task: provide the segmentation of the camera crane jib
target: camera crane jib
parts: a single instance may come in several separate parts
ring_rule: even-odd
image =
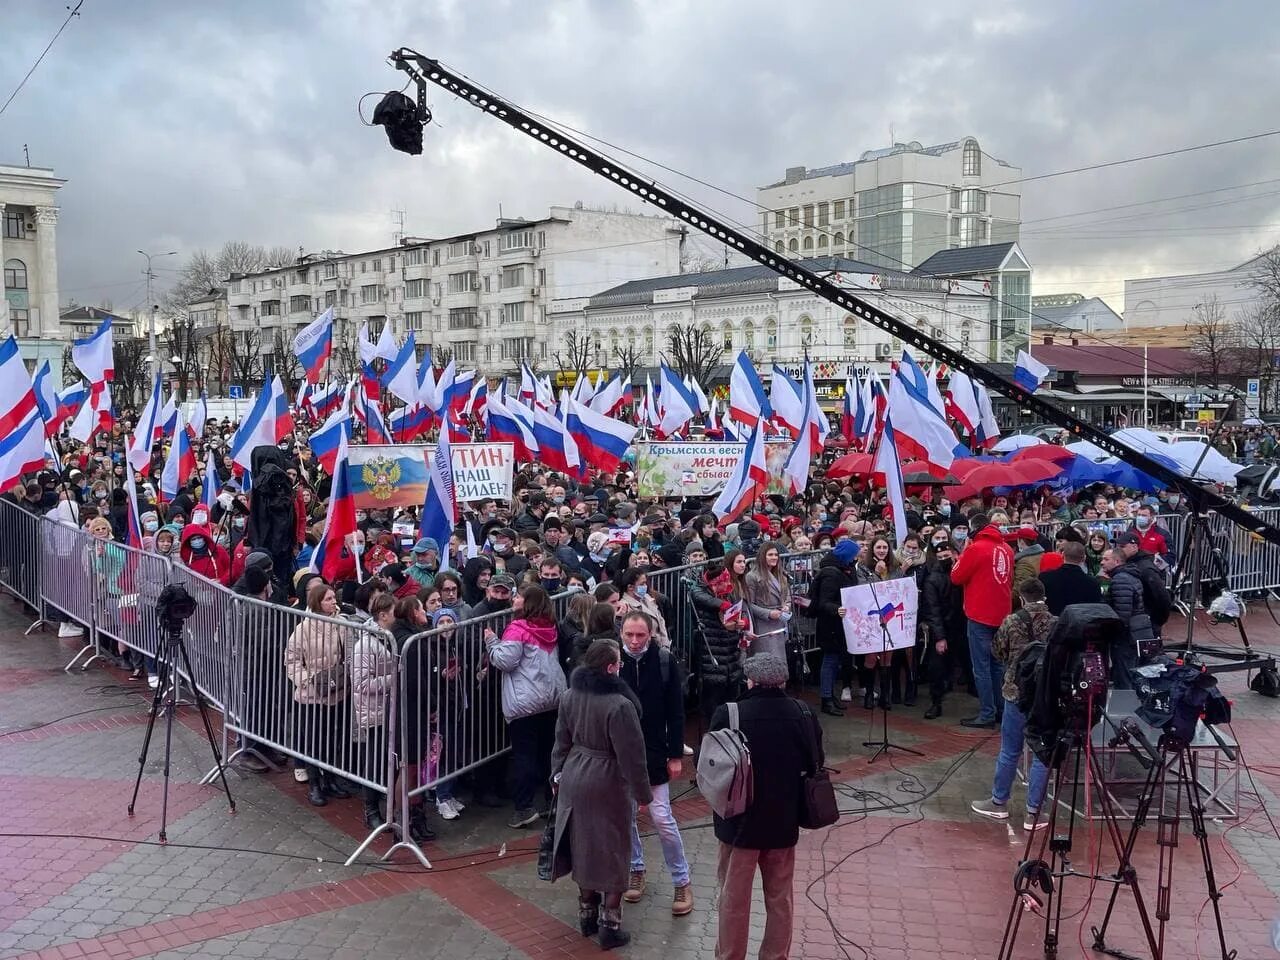
[[[1181,475],[1055,405],[1028,392],[987,366],[940,342],[757,241],[645,177],[526,112],[515,105],[427,57],[403,47],[391,53],[390,62],[416,82],[416,123],[423,124],[431,119],[426,104],[427,83],[433,83],[503,123],[696,228],[903,342],[962,372],[1065,430],[1075,439],[1086,440],[1173,488],[1177,488],[1200,514],[1210,510],[1280,547],[1280,527],[1263,521],[1228,498]]]

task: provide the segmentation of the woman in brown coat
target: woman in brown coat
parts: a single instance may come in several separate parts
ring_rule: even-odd
[[[652,797],[646,765],[646,753],[636,697],[618,676],[621,649],[613,640],[597,640],[589,646],[560,701],[551,771],[558,790],[554,845],[558,855],[567,848],[567,857],[557,855],[553,880],[569,871],[579,887],[580,928],[584,936],[598,935],[600,946],[605,950],[626,944],[631,936],[620,929],[622,896],[627,887],[631,860],[631,821],[634,805],[646,806]]]

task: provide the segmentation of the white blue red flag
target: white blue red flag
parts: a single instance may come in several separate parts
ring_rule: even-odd
[[[604,415],[569,397],[566,427],[576,444],[580,459],[584,466],[589,465],[600,471],[614,471],[622,460],[638,429]]]
[[[764,490],[769,480],[765,459],[764,446],[764,424],[761,420],[753,429],[742,458],[738,461],[725,487],[711,508],[713,514],[717,516],[722,526],[749,508],[760,491]]]
[[[347,538],[356,531],[357,525],[354,502],[347,474],[347,443],[344,436],[340,441],[332,482],[323,535],[311,557],[309,569],[331,583],[337,580],[340,573],[350,570],[351,560],[347,553]]]
[[[320,383],[322,371],[331,354],[334,308],[331,306],[300,330],[293,340],[292,349],[304,369],[306,382],[312,385]]]
[[[1015,383],[1029,393],[1034,393],[1049,375],[1050,369],[1047,365],[1037,360],[1024,350],[1019,350],[1017,354],[1013,377]]]
[[[883,478],[895,528],[896,543],[902,543],[907,535],[905,492],[901,469],[902,462],[893,425],[893,417],[892,413],[886,417],[885,426],[873,462],[872,472],[875,476]]]
[[[789,376],[784,369],[775,363],[772,368],[770,391],[770,404],[772,408],[774,421],[786,428],[793,438],[798,436],[805,422],[806,415],[804,389],[801,384]]]
[[[26,420],[0,437],[0,493],[5,493],[17,486],[26,474],[40,470],[45,462],[45,441],[43,429],[43,422],[34,411]]]
[[[439,440],[427,463],[428,473],[424,502],[420,519],[419,537],[435,539],[440,548],[442,558],[447,555],[449,541],[457,521],[457,506],[450,449],[449,430],[441,431]]]
[[[760,418],[769,419],[773,414],[768,397],[753,364],[745,351],[740,351],[735,359],[730,378],[729,417],[747,427],[754,427]]]

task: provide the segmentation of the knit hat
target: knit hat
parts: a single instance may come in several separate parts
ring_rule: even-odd
[[[262,593],[270,582],[270,578],[265,569],[255,566],[247,566],[244,572],[243,577],[246,590],[249,595],[256,596]]]
[[[705,547],[700,539],[692,539],[687,545],[684,550],[684,556],[687,557],[694,553],[705,553]]]
[[[456,612],[452,609],[447,607],[443,607],[429,615],[433,627],[440,627],[441,620],[446,618],[456,623],[458,619]]]
[[[789,673],[786,661],[780,656],[774,653],[759,653],[747,658],[744,663],[744,672],[747,679],[757,686],[768,687],[782,687],[788,682]]]
[[[853,564],[857,557],[860,551],[858,544],[852,540],[846,539],[838,542],[832,550],[832,555],[840,566],[849,566]]]

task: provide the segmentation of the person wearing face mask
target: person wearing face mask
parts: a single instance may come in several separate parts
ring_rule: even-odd
[[[1156,558],[1156,566],[1163,568],[1173,565],[1174,560],[1171,545],[1173,541],[1170,532],[1157,520],[1155,504],[1147,501],[1138,506],[1134,521],[1128,531],[1137,534],[1139,548]]]
[[[619,608],[622,613],[637,611],[645,613],[653,622],[654,638],[658,645],[666,649],[670,649],[671,641],[666,623],[662,616],[660,607],[651,593],[649,585],[647,572],[637,567],[632,567],[621,572],[613,581],[621,593]]]
[[[183,528],[180,540],[179,556],[182,563],[194,572],[225,586],[229,585],[231,570],[230,556],[225,548],[215,543],[208,527],[195,521],[195,517],[203,511],[194,511],[193,522]]]
[[[926,562],[926,573],[920,597],[921,618],[926,630],[926,642],[922,667],[929,684],[930,705],[923,719],[936,719],[941,716],[943,699],[956,661],[963,665],[966,675],[973,669],[968,662],[967,623],[963,608],[963,592],[949,580],[956,551],[954,545],[945,537],[935,540],[929,550]]]

